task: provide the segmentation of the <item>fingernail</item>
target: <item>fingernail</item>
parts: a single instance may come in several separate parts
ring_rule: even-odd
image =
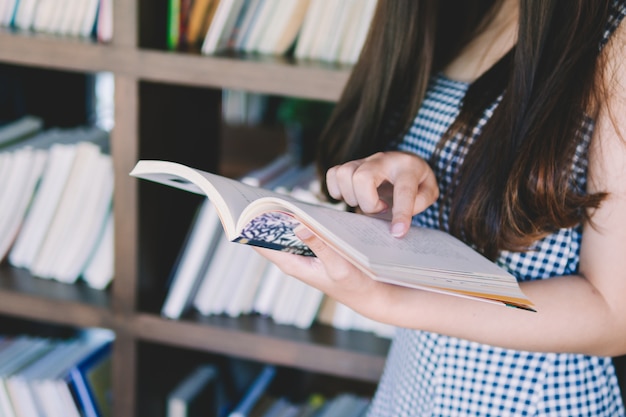
[[[406,228],[405,230],[405,225],[402,223],[394,223],[396,224],[392,224],[391,231],[392,236],[397,237],[401,237],[404,235]]]
[[[295,235],[302,240],[306,240],[312,236],[312,232],[306,227],[302,225],[298,225],[294,230]]]

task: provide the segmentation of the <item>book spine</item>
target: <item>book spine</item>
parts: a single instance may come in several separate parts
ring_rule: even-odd
[[[229,417],[246,417],[260,398],[266,392],[276,373],[276,367],[267,364],[249,388],[242,401],[232,413],[230,413]]]

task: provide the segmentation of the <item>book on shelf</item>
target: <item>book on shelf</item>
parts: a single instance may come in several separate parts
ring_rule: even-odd
[[[98,15],[106,16],[106,7],[110,5],[110,0],[8,0],[0,4],[0,24],[7,27],[13,27],[17,29],[64,36],[91,38],[97,33],[97,27],[99,23]]]
[[[186,47],[193,49],[201,45],[203,38],[211,24],[217,4],[220,0],[194,0],[189,13],[188,23],[185,28],[186,30],[181,36],[181,43]]]
[[[75,399],[82,416],[87,417],[104,417],[112,415],[111,404],[112,394],[111,389],[112,383],[111,374],[112,370],[111,365],[112,339],[106,339],[98,343],[93,344],[79,360],[74,362],[64,374],[55,382],[59,391],[72,394]]]
[[[0,126],[0,151],[5,147],[15,144],[36,134],[43,130],[43,120],[37,116],[27,115],[1,125]]]
[[[280,0],[263,0],[259,6],[259,8],[252,21],[249,34],[246,37],[245,42],[242,46],[242,51],[249,53],[253,53],[258,51],[258,47],[265,33],[272,24],[272,17],[276,8]]]
[[[262,54],[273,55],[284,55],[294,43],[301,28],[309,5],[310,0],[279,0],[271,17],[271,22],[263,36],[259,41],[257,51]]]
[[[7,337],[7,346],[0,354],[0,414],[7,417],[36,416],[92,417],[95,415],[86,412],[79,401],[79,395],[73,388],[70,372],[77,367],[83,367],[87,374],[92,367],[87,364],[97,358],[108,357],[113,335],[111,331],[103,329],[85,329],[78,336],[68,339],[57,339],[27,336]],[[95,379],[87,379],[85,389],[95,392]],[[103,387],[108,394],[110,388],[110,374],[105,380],[108,386]],[[105,417],[111,415],[103,408],[103,412],[94,416]],[[94,363],[102,363],[101,358]],[[106,368],[106,372],[110,373],[110,368]]]
[[[97,20],[95,26],[96,38],[99,42],[106,43],[111,41],[113,37],[113,0],[100,0],[97,16]],[[83,26],[83,30],[87,28],[87,26]]]
[[[247,6],[242,13],[241,19],[235,29],[233,35],[233,42],[232,49],[239,51],[244,51],[249,38],[252,32],[252,29],[257,18],[263,6],[264,0],[247,0]]]
[[[181,0],[168,0],[167,19],[167,48],[170,50],[176,50],[180,42],[180,32],[181,24],[180,20],[181,12]]]
[[[82,277],[89,287],[99,290],[104,290],[110,284],[113,279],[114,273],[114,228],[113,211],[111,210],[108,214],[101,237],[90,257],[82,273]]]
[[[238,403],[228,415],[228,417],[246,417],[251,416],[255,409],[255,408],[263,406],[261,400],[268,390],[276,375],[276,367],[272,365],[265,365],[259,373],[249,385],[245,393]]]
[[[221,376],[217,367],[211,364],[200,364],[192,372],[183,378],[167,396],[166,401],[166,417],[197,417],[201,416],[216,417],[223,415],[222,409],[226,406],[220,403],[220,399],[224,395],[219,392],[221,383],[219,379]]]
[[[220,0],[216,8],[212,21],[208,28],[202,44],[201,51],[204,54],[213,54],[229,47],[233,31],[240,15],[244,9],[245,0]]]
[[[217,213],[214,207],[207,198],[201,205],[197,213],[185,243],[173,270],[167,295],[160,313],[167,318],[175,319],[179,318],[193,302],[193,297],[196,293],[202,281],[203,273],[212,259],[219,237],[222,233]]]
[[[105,285],[112,276],[112,252],[107,253],[109,244],[102,243],[103,239],[112,239],[106,225],[112,211],[113,178],[112,161],[108,151],[108,132],[96,127],[78,127],[72,128],[53,128],[42,131],[28,138],[0,149],[0,159],[12,162],[0,165],[0,171],[11,170],[0,176],[0,183],[7,183],[1,187],[2,201],[6,202],[0,208],[0,258],[7,257],[10,264],[16,267],[28,269],[36,276],[50,278],[69,283],[75,282],[92,262],[98,262],[103,269],[95,274],[101,277],[98,285]],[[96,250],[103,252],[96,257]]]
[[[413,226],[403,239],[394,238],[389,231],[390,224],[386,219],[338,210],[322,205],[311,204],[267,189],[253,187],[238,181],[173,162],[157,160],[139,160],[130,174],[135,177],[206,196],[211,200],[219,214],[225,233],[229,241],[279,250],[306,256],[314,255],[310,249],[296,237],[293,229],[302,223],[365,274],[378,281],[534,311],[532,303],[521,290],[514,276],[499,267],[459,240],[443,231]]]

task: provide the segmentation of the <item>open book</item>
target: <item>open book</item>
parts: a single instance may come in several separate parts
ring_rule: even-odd
[[[413,227],[405,237],[398,239],[390,234],[388,221],[378,218],[300,201],[294,198],[266,189],[254,187],[238,181],[172,162],[155,160],[140,160],[129,175],[206,196],[215,206],[227,237],[230,241],[259,246],[309,256],[313,255],[309,248],[294,235],[293,228],[302,223],[357,267],[373,279],[398,285],[476,299],[534,311],[533,305],[523,293],[514,277],[456,238],[440,230]]]

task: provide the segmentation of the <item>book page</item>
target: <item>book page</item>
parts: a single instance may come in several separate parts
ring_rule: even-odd
[[[526,299],[513,276],[459,240],[443,231],[413,226],[404,238],[396,238],[391,235],[389,221],[364,215],[334,210],[326,207],[307,204],[285,197],[282,210],[288,211],[297,219],[309,227],[330,245],[375,279],[386,282],[417,288],[431,288],[454,292],[465,295],[507,300],[514,303],[525,304]],[[269,210],[274,199],[263,199],[264,205]],[[274,210],[281,209],[276,201]]]
[[[228,215],[229,220],[224,222],[228,240],[306,255],[314,255],[295,235],[292,230],[301,223],[308,227],[356,266],[374,279],[395,284],[496,301],[510,305],[526,308],[532,304],[526,298],[513,276],[462,242],[445,232],[433,229],[413,227],[404,238],[396,238],[391,235],[389,221],[369,216],[337,210],[326,206],[299,201],[292,197],[177,164],[159,161],[140,161],[131,175],[159,182],[188,191],[206,194],[215,204],[220,217]]]
[[[262,197],[275,194],[270,191],[261,188],[251,187],[235,180],[184,166],[180,164],[164,161],[152,161],[144,160],[138,162],[130,175],[202,195],[206,195],[215,206],[229,240],[236,238],[235,231],[236,220],[250,203]]]

